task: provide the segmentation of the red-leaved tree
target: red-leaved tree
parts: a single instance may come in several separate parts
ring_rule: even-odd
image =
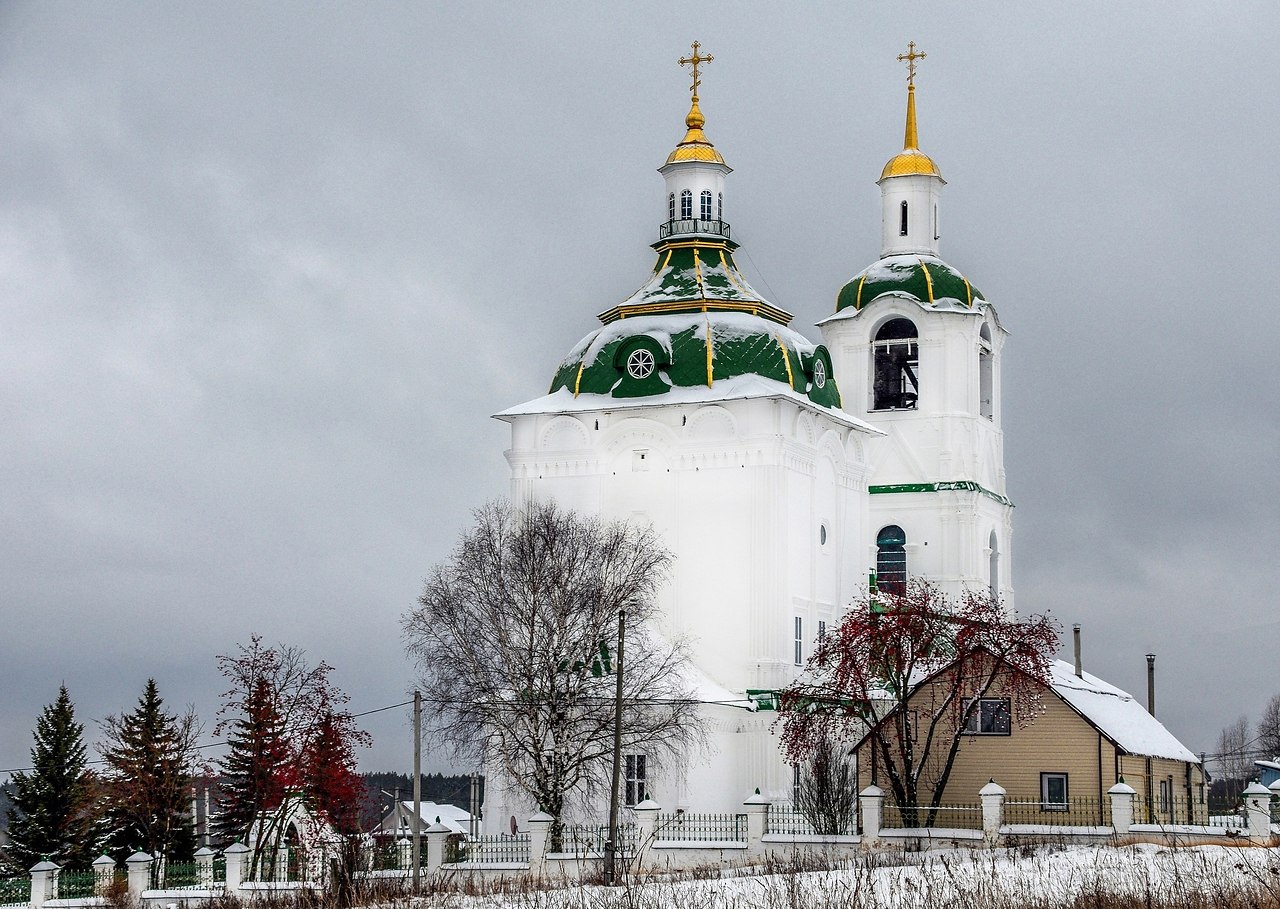
[[[968,592],[954,603],[934,585],[915,578],[901,594],[874,591],[852,606],[839,627],[817,643],[802,675],[780,694],[781,747],[789,762],[805,763],[833,744],[865,741],[874,752],[878,767],[907,823],[915,825],[917,808],[937,809],[968,726],[980,720],[981,699],[996,696],[1009,699],[1012,718],[1022,726],[1044,711],[1040,698],[1049,677],[1049,662],[1058,644],[1057,624],[1043,614],[1019,620],[988,592]]]
[[[232,685],[224,694],[215,734],[227,736],[229,752],[218,764],[221,777],[217,830],[222,840],[247,840],[254,846],[249,872],[268,871],[282,857],[296,807],[305,806],[318,829],[304,832],[319,839],[325,826],[343,835],[357,833],[360,802],[364,795],[356,777],[354,750],[372,743],[368,734],[359,729],[344,706],[349,698],[331,680],[332,667],[325,663],[311,664],[299,647],[266,647],[256,635],[248,646],[241,645],[236,653],[218,656],[218,667]]]

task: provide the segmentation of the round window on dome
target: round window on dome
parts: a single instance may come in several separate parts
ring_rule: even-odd
[[[653,372],[655,367],[655,359],[652,352],[644,348],[638,348],[630,353],[626,362],[626,368],[628,375],[637,380],[647,379]]]
[[[823,360],[816,357],[813,366],[813,381],[816,387],[821,389],[825,386],[827,377],[825,364]]]

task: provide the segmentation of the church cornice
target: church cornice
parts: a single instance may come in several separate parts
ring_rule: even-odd
[[[882,494],[931,493],[953,491],[966,491],[978,493],[1009,507],[1015,507],[1009,498],[986,488],[973,481],[963,480],[925,483],[913,483],[874,485],[868,486],[868,492],[873,495]]]

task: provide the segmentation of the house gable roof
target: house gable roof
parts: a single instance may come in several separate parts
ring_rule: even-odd
[[[1059,660],[1050,662],[1051,688],[1055,694],[1122,749],[1131,754],[1174,759],[1199,764],[1199,759],[1128,693],[1088,673],[1076,676],[1072,664]]]

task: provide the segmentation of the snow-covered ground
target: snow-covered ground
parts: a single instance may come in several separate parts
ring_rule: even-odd
[[[1173,849],[1149,844],[1124,847],[1073,846],[985,851],[937,851],[914,854],[869,854],[850,866],[828,871],[741,874],[700,880],[654,880],[613,889],[591,886],[474,897],[434,895],[429,904],[467,909],[753,909],[1000,909],[1064,905],[1083,895],[1091,906],[1101,894],[1133,898],[1138,906],[1182,905],[1189,896],[1191,905],[1280,905],[1280,849],[1200,846]]]

